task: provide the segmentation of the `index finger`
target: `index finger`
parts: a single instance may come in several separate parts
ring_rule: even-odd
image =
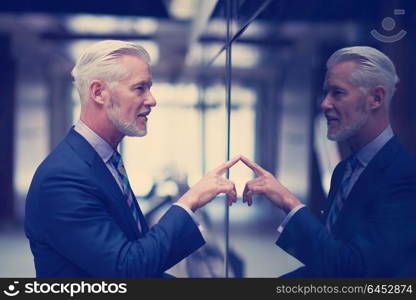
[[[224,163],[213,170],[217,175],[223,175],[226,171],[226,170],[230,168],[240,160],[241,156],[235,156],[235,157]]]
[[[241,156],[241,161],[247,166],[254,171],[257,176],[265,174],[267,171],[260,166],[254,162],[243,156]]]

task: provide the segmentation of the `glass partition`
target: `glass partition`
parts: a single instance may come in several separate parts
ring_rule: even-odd
[[[155,81],[152,89],[157,102],[149,119],[149,134],[140,140],[128,138],[123,142],[122,149],[132,186],[150,223],[155,222],[168,207],[207,172],[235,155],[242,154],[272,173],[303,202],[316,212],[327,193],[333,168],[346,153],[341,145],[329,142],[325,135],[325,125],[319,107],[326,60],[333,51],[345,46],[365,44],[381,49],[397,62],[398,68],[407,69],[401,53],[410,53],[412,39],[409,35],[396,43],[386,43],[374,37],[373,30],[388,34],[382,23],[383,18],[401,8],[407,13],[412,6],[399,1],[395,7],[376,1],[314,1],[306,2],[299,0],[220,0],[202,2],[211,4],[212,12],[206,20],[196,18],[192,21],[142,20],[156,35],[148,39],[130,39],[139,41],[151,52]],[[197,213],[208,244],[170,271],[180,277],[276,277],[297,268],[301,263],[274,245],[278,236],[276,230],[286,215],[261,196],[256,196],[252,208],[243,203],[241,198],[246,182],[255,177],[251,170],[239,162],[227,175],[236,185],[239,201],[230,208],[225,205],[225,196],[221,195]],[[411,140],[403,118],[395,118],[395,126],[405,139]],[[406,102],[393,103],[392,112],[404,116],[403,112],[412,105]],[[177,32],[188,37],[176,48]],[[363,11],[372,9],[379,13],[369,17]],[[70,51],[77,52],[77,42],[71,42]],[[406,30],[410,31],[408,15],[404,17]],[[135,23],[134,19],[126,18],[124,26]],[[400,18],[398,14],[396,30],[400,31]],[[402,86],[398,93],[409,94]],[[176,58],[177,53],[185,53],[184,57]],[[413,79],[408,69],[406,75]]]

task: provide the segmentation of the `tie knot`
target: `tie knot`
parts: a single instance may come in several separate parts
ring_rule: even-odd
[[[352,155],[354,156],[349,157],[347,161],[347,167],[351,169],[352,171],[356,169],[360,164],[359,160],[357,159],[356,155]]]
[[[119,151],[115,151],[110,159],[111,163],[117,168],[120,163],[121,159],[121,155],[117,152]]]

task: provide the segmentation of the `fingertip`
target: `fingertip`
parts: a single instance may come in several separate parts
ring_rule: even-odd
[[[234,160],[232,161],[240,159],[241,155],[237,155],[235,156],[230,160]]]

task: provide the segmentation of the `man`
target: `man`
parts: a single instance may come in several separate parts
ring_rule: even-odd
[[[376,277],[416,276],[416,265],[409,266],[416,256],[416,160],[406,152],[395,137],[390,126],[388,109],[398,81],[394,65],[387,56],[374,48],[366,47],[351,47],[338,50],[329,58],[324,86],[325,96],[321,105],[327,119],[328,128],[327,137],[334,141],[345,141],[352,151],[352,155],[338,164],[333,173],[329,195],[323,210],[322,221],[318,218],[268,172],[246,158],[241,159],[256,173],[258,177],[247,183],[243,195],[244,201],[251,205],[253,194],[260,193],[265,195],[278,207],[284,210],[288,215],[279,228],[281,233],[276,244],[301,261],[306,266],[286,275],[286,277]]]
[[[193,212],[210,201],[220,193],[226,193],[230,205],[237,199],[234,184],[222,177],[226,170],[237,162],[239,157],[225,163],[209,173],[179,199],[164,215],[156,225],[149,229],[132,191],[117,147],[124,136],[142,136],[146,134],[149,114],[156,103],[150,91],[152,80],[147,52],[139,45],[128,42],[108,40],[96,43],[85,50],[75,65],[72,74],[82,102],[80,120],[57,147],[42,163],[36,171],[27,196],[25,229],[34,257],[37,277],[158,277],[165,276],[164,272],[204,244],[204,240],[193,218]]]

